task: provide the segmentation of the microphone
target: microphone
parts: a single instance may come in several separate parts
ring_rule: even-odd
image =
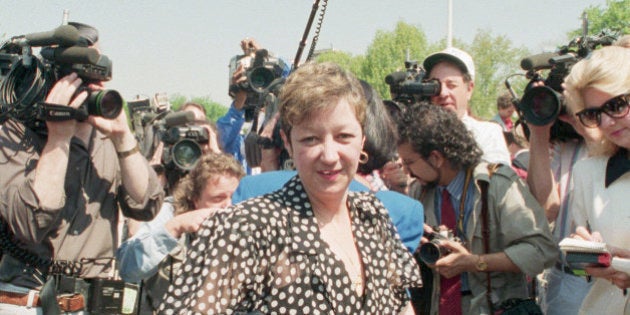
[[[76,44],[79,40],[79,32],[74,26],[68,25],[62,25],[51,31],[34,33],[24,35],[13,39],[13,42],[21,46],[47,46],[51,45],[72,46]]]
[[[74,47],[58,47],[54,48],[50,47],[46,47],[42,48],[40,52],[41,56],[46,59],[51,60],[58,63],[77,64],[90,64],[95,65],[98,61],[101,56],[97,50],[93,48],[73,46]]]
[[[176,112],[170,113],[165,116],[163,120],[164,124],[168,127],[183,125],[194,122],[195,120],[195,116],[193,112],[187,111],[179,111],[181,112]]]
[[[521,68],[526,71],[533,70],[549,69],[553,65],[548,61],[552,58],[558,56],[558,54],[554,52],[550,53],[543,53],[530,56],[525,58],[521,60]]]
[[[385,77],[385,82],[389,85],[397,84],[398,83],[404,81],[407,77],[407,72],[402,71],[398,71],[390,74]]]

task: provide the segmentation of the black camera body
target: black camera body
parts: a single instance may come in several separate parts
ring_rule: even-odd
[[[426,79],[427,72],[422,67],[418,65],[417,61],[406,60],[405,65],[406,71],[400,71],[389,74],[385,78],[385,82],[390,86],[390,92],[393,101],[407,106],[427,100],[432,96],[440,95],[441,89],[441,85],[438,79]]]
[[[523,96],[517,106],[518,112],[525,121],[535,125],[546,125],[556,120],[559,114],[566,112],[566,107],[562,95],[563,89],[562,84],[564,79],[569,73],[573,65],[582,59],[588,57],[592,51],[602,46],[612,45],[618,36],[604,32],[595,36],[583,36],[575,38],[568,45],[561,47],[556,53],[545,53],[527,57],[521,61],[521,68],[527,71],[526,76],[530,81],[526,88]],[[540,70],[549,70],[546,78],[541,74]],[[545,86],[532,86],[536,82],[543,82]]]
[[[277,96],[284,81],[283,73],[289,68],[283,60],[270,55],[266,49],[260,49],[255,52],[253,57],[249,55],[239,55],[234,57],[230,63],[230,79],[240,64],[244,67],[247,80],[245,82],[230,85],[230,95],[242,90],[247,91],[247,99],[244,107],[245,115],[245,120],[248,122],[252,121],[259,111],[269,103],[270,99],[269,95]]]
[[[421,260],[428,265],[434,265],[438,260],[447,255],[452,251],[442,245],[444,241],[453,241],[461,243],[461,241],[451,230],[438,232],[426,233],[423,235],[430,241],[421,245],[418,249],[418,253]],[[433,231],[437,231],[440,229],[436,226]]]
[[[66,106],[60,107],[41,104],[56,81],[71,73],[76,73],[84,81],[80,91],[86,90],[89,83],[112,80],[112,63],[110,59],[93,48],[87,47],[87,43],[80,38],[78,30],[73,25],[62,25],[51,31],[17,36],[3,43],[0,49],[0,74],[1,78],[0,89],[1,122],[11,117],[36,130],[45,129],[45,121],[68,119],[85,120],[88,115],[96,115],[111,119],[116,118],[120,113],[125,103],[121,95],[115,90],[90,91],[87,100],[76,110]],[[34,55],[32,47],[41,47],[39,56]]]

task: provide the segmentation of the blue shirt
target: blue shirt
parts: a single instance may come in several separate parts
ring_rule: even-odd
[[[247,165],[244,149],[244,135],[241,134],[241,130],[245,122],[244,111],[243,109],[239,110],[235,108],[233,102],[227,113],[218,119],[216,123],[219,135],[219,139],[224,152],[233,156],[236,160],[240,162],[247,171],[249,175],[251,171]]]
[[[418,245],[423,234],[424,216],[424,212],[422,204],[418,201],[405,195],[392,191],[379,191],[374,194],[383,204],[388,211],[393,223],[397,230],[402,242],[409,251],[413,253]],[[232,198],[234,204],[244,200],[271,192],[281,188],[290,179],[298,172],[294,171],[272,171],[250,176],[246,176],[242,178]],[[355,180],[350,183],[349,191],[369,191],[369,189]]]
[[[165,224],[174,217],[173,197],[167,197],[164,202],[157,216],[152,220],[148,222],[142,222],[136,234],[121,244],[116,253],[116,259],[118,263],[120,276],[124,281],[128,282],[139,283],[141,280],[149,278],[157,272],[160,262],[179,244],[177,239],[172,236],[165,228]]]

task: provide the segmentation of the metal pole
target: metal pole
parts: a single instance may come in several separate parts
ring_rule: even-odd
[[[452,0],[448,0],[448,15],[447,22],[448,20],[447,31],[447,48],[453,47],[452,46],[452,13],[453,9],[452,4]]]

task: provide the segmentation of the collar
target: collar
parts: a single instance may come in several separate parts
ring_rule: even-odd
[[[465,179],[466,175],[466,171],[460,170],[455,177],[447,186],[441,186],[439,192],[441,193],[443,189],[447,189],[452,198],[454,198],[456,202],[454,204],[458,203],[460,198],[461,198],[463,192]]]
[[[616,180],[630,170],[630,161],[627,156],[628,151],[625,149],[619,149],[614,155],[609,158],[607,164],[606,169],[605,186],[606,188]]]

